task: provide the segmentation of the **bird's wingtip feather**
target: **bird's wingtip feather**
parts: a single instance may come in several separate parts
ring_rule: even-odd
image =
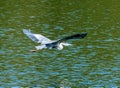
[[[23,33],[27,33],[32,31],[29,29],[23,29]]]

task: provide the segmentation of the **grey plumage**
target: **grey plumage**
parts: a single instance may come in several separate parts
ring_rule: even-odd
[[[63,38],[56,40],[51,40],[44,36],[40,34],[35,34],[33,33],[29,30],[23,29],[23,33],[33,41],[39,43],[41,43],[41,45],[37,46],[36,47],[37,50],[45,48],[56,48],[60,50],[63,49],[63,45],[66,46],[72,45],[68,43],[65,43],[63,42],[71,39],[80,39],[84,38],[87,34],[88,33],[74,34],[74,35]]]
[[[23,33],[27,35],[25,36],[28,36],[32,41],[43,44],[50,42],[51,42],[51,40],[40,34],[35,34],[33,33],[29,30],[23,29]]]

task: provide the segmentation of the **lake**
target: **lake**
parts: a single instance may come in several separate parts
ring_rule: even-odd
[[[120,4],[119,0],[60,0],[2,0],[0,3],[0,47],[1,45],[0,54],[0,88],[119,88],[120,86]],[[22,31],[24,29],[29,29],[35,33],[41,34],[53,40],[58,39],[75,34],[83,32],[88,32],[87,36],[83,39],[72,40],[67,42],[73,45],[69,47],[65,46],[63,50],[50,49],[46,49],[36,52],[30,52],[29,50],[33,49],[40,44],[35,43],[25,36]]]

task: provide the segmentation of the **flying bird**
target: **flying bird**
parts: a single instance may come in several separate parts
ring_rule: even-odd
[[[34,51],[41,50],[46,48],[51,49],[55,48],[59,50],[62,50],[63,48],[63,46],[70,46],[71,44],[64,42],[64,41],[72,39],[80,39],[84,38],[87,34],[87,33],[76,34],[63,38],[56,40],[51,40],[44,36],[40,34],[36,34],[31,32],[30,30],[24,29],[23,28],[23,33],[33,41],[40,44],[39,46],[35,46],[36,50],[30,50],[34,52]]]

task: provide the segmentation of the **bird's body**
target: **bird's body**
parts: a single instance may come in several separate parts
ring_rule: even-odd
[[[71,44],[63,42],[63,41],[71,39],[79,39],[83,38],[88,34],[86,33],[77,34],[70,36],[57,40],[51,40],[40,34],[35,34],[33,33],[29,30],[23,29],[23,33],[27,35],[27,37],[28,37],[33,41],[41,44],[39,46],[35,46],[36,50],[31,50],[33,51],[40,50],[46,48],[50,49],[57,48],[58,50],[62,50],[63,48],[63,46],[70,46]]]

